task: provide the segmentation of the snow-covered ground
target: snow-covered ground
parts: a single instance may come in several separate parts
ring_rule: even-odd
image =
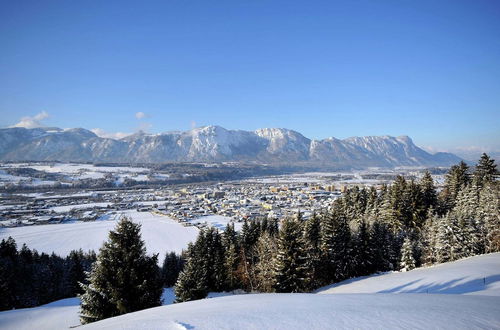
[[[500,327],[500,306],[498,297],[447,295],[405,295],[357,294],[335,295],[299,294],[252,294],[208,299],[154,308],[101,321],[82,327],[82,329],[263,329],[424,329],[466,329],[479,328],[490,329]]]
[[[87,209],[95,207],[106,207],[112,203],[103,202],[99,202],[101,203],[94,203],[80,204],[70,205],[51,207],[50,210],[58,213],[66,213],[72,211],[70,210],[79,209]]]
[[[79,310],[80,298],[69,298],[56,301],[39,307],[22,309],[0,312],[0,329],[25,330],[38,329],[45,330],[69,329],[69,328],[80,324],[79,317]]]
[[[63,256],[68,255],[70,251],[81,248],[85,251],[92,249],[97,251],[108,237],[108,232],[116,227],[117,217],[110,217],[110,220],[87,222],[80,222],[7,228],[0,228],[0,240],[12,236],[20,247],[24,243],[40,252],[55,253]],[[185,227],[170,218],[153,214],[148,212],[137,212],[133,210],[120,212],[142,225],[141,231],[142,237],[145,242],[148,254],[159,253],[161,260],[166,252],[174,251],[179,253],[186,248],[188,243],[195,240],[199,230],[194,227]]]
[[[224,294],[211,294],[208,299],[159,307],[125,315],[85,326],[81,329],[426,329],[500,329],[500,292],[498,288],[500,281],[500,252],[403,273],[389,273],[350,280],[319,290],[321,294],[251,294],[231,296]],[[11,329],[67,329],[78,324],[78,299],[66,299],[44,306],[0,313],[0,328]],[[166,289],[163,294],[164,304],[171,302],[175,299],[171,289]],[[436,290],[424,293],[431,287]],[[419,293],[400,293],[396,292],[423,292]]]
[[[205,216],[192,220],[189,221],[190,223],[195,224],[206,224],[207,226],[211,226],[220,230],[225,230],[226,226],[231,222],[232,222],[232,218],[224,216],[218,215],[212,215],[210,216]],[[235,222],[234,224],[237,231],[241,230],[243,223]]]
[[[31,330],[35,329],[44,330],[53,330],[73,328],[80,325],[79,314],[80,298],[69,298],[56,301],[39,307],[22,309],[0,312],[0,329]],[[161,297],[163,306],[173,304],[176,298],[172,288],[165,288]],[[233,293],[218,293],[212,292],[207,296],[210,298],[228,296],[233,295]]]
[[[0,165],[0,186],[4,183],[14,183],[18,184],[22,183],[27,186],[54,185],[57,181],[46,181],[38,179],[32,179],[29,177],[16,176],[10,175],[1,170],[1,168],[28,168],[47,173],[58,174],[64,177],[62,184],[69,184],[74,181],[86,179],[102,179],[109,175],[113,175],[116,179],[116,184],[120,185],[127,179],[132,179],[136,181],[149,181],[150,179],[147,175],[151,173],[151,169],[140,167],[116,166],[97,166],[90,164],[60,163],[49,164],[31,163],[9,163]],[[168,179],[168,175],[163,175],[159,174],[154,177],[157,179]]]
[[[57,182],[56,181],[44,180],[29,177],[21,176],[17,176],[9,174],[2,170],[0,170],[0,186],[4,186],[2,185],[10,183],[20,184],[22,181],[24,185],[29,186],[48,186],[53,185]]]
[[[468,294],[500,296],[500,253],[495,253],[468,258],[453,262],[441,264],[432,267],[415,269],[409,272],[395,272],[356,278],[344,281],[318,290],[317,292],[322,294],[339,293],[430,293],[453,294]]]

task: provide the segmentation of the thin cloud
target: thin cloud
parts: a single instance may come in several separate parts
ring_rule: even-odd
[[[146,113],[142,112],[137,112],[135,115],[136,118],[140,120],[148,117]]]
[[[10,127],[16,127],[33,128],[44,127],[44,125],[40,122],[49,117],[49,115],[46,111],[42,111],[34,116],[26,116],[21,118],[20,122]]]
[[[100,128],[95,128],[90,130],[98,136],[104,138],[116,139],[120,139],[125,137],[129,135],[131,135],[131,133],[117,132],[114,133],[108,132]]]

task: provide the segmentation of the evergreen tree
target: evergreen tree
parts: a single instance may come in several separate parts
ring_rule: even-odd
[[[70,296],[75,296],[79,294],[83,293],[82,287],[80,283],[86,284],[86,280],[84,260],[84,255],[81,249],[78,251],[71,251],[69,255],[66,260],[67,265],[69,274],[68,275],[68,288],[70,292]]]
[[[264,232],[257,241],[256,246],[256,250],[258,261],[255,267],[256,281],[255,288],[260,292],[273,292],[274,284],[274,277],[275,261],[277,254],[278,247],[277,245],[276,238],[272,236],[268,233]]]
[[[386,224],[379,222],[381,221],[376,220],[373,224],[370,233],[370,238],[371,248],[373,252],[373,271],[387,271],[393,269],[392,264],[394,258],[394,254],[392,251],[392,245],[393,235],[391,231]]]
[[[469,168],[462,160],[458,165],[452,166],[446,176],[445,182],[445,186],[441,194],[440,209],[440,214],[445,214],[452,209],[455,205],[456,199],[459,192],[462,189],[470,183],[470,177],[468,172]]]
[[[11,236],[6,239],[2,239],[0,243],[0,310],[6,310],[17,306],[16,291],[16,281],[18,280],[16,277],[16,270],[18,267],[18,254],[16,242]]]
[[[296,219],[285,219],[279,232],[278,247],[274,272],[274,287],[277,292],[304,292],[308,286],[307,279],[306,256],[302,238],[301,225]]]
[[[465,253],[464,257],[484,253],[486,244],[486,228],[483,218],[479,215],[480,193],[480,188],[474,181],[473,183],[465,187],[458,193],[455,207],[452,211],[453,216],[457,219],[457,224],[460,226],[459,231],[463,237],[462,242],[463,248]]]
[[[188,249],[188,258],[185,266],[183,270],[179,275],[178,279],[175,285],[174,290],[176,297],[176,302],[183,302],[206,298],[209,291],[207,284],[207,269],[197,264],[196,259],[196,254],[193,250],[196,245],[191,245]]]
[[[222,291],[226,289],[226,276],[227,274],[225,264],[225,251],[222,242],[222,238],[217,229],[211,227],[206,232],[208,250],[204,257],[205,261],[203,263],[208,270],[208,287],[214,291]]]
[[[303,235],[305,246],[309,267],[309,280],[311,288],[315,288],[321,286],[321,226],[320,217],[314,214],[304,223]]]
[[[351,231],[346,217],[344,214],[343,204],[336,200],[333,205],[330,211],[323,217],[322,226],[321,244],[323,268],[321,273],[323,281],[326,284],[337,281],[341,281],[354,275],[354,262],[353,243],[351,240]]]
[[[106,318],[161,305],[162,284],[156,254],[152,257],[147,257],[145,247],[140,235],[140,226],[124,216],[120,221],[114,231],[110,231],[108,240],[100,250],[97,259],[89,275],[89,284],[83,286],[85,292],[81,297],[81,313],[80,317],[83,324],[100,320]]]
[[[435,208],[437,204],[437,195],[432,177],[429,171],[426,171],[424,175],[421,180],[420,184],[422,196],[421,195],[422,200],[422,204],[424,209],[423,211],[427,213],[430,208]]]
[[[488,184],[483,187],[483,188],[480,194],[478,215],[484,224],[485,228],[485,248],[487,252],[500,252],[500,201],[498,185]]]
[[[402,255],[400,265],[400,270],[404,272],[409,271],[415,268],[415,260],[413,256],[413,250],[412,243],[409,237],[406,237],[404,241],[402,248]]]
[[[380,221],[386,225],[392,232],[394,234],[402,230],[403,225],[397,217],[392,205],[391,199],[389,194],[387,193],[382,201],[379,211],[379,217]]]
[[[353,275],[357,276],[361,276],[370,274],[376,270],[374,262],[375,257],[374,254],[373,246],[371,242],[370,231],[368,226],[366,222],[362,221],[360,225],[357,233],[353,242],[354,256],[353,260],[354,264],[353,269]]]
[[[498,172],[496,168],[495,160],[490,158],[486,153],[483,153],[477,165],[473,174],[474,181],[481,187],[485,184],[494,182],[498,176]]]
[[[433,215],[433,210],[429,208],[428,216],[426,221],[423,227],[422,234],[423,255],[422,257],[424,265],[431,265],[437,263],[437,240],[438,226],[439,220],[437,215]]]
[[[436,258],[438,263],[447,262],[453,260],[451,250],[454,243],[453,234],[450,222],[450,216],[446,216],[444,217],[438,218],[437,230],[436,253]]]
[[[184,270],[180,273],[174,289],[177,297],[177,302],[189,301],[204,298],[209,291],[221,291],[226,288],[227,278],[227,270],[225,262],[225,251],[222,242],[221,234],[215,229],[211,227],[206,229],[201,230],[195,243],[190,245],[188,249],[188,258]]]
[[[178,278],[179,274],[182,270],[184,263],[183,259],[174,252],[171,252],[166,254],[161,270],[163,284],[165,287],[169,287],[173,286],[176,282]]]
[[[222,243],[224,248],[225,254],[225,258],[224,265],[226,272],[226,282],[225,287],[229,290],[235,289],[241,285],[239,280],[238,267],[240,263],[240,254],[239,241],[237,233],[234,228],[234,224],[230,223],[226,228],[222,235]]]

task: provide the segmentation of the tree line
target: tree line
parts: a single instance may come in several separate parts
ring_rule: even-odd
[[[74,297],[83,292],[79,283],[86,283],[86,271],[90,270],[92,264],[96,259],[96,254],[92,252],[85,253],[81,250],[73,251],[65,258],[53,254],[39,253],[35,250],[30,249],[25,245],[18,249],[15,240],[10,237],[0,242],[0,310],[33,307],[64,298]]]
[[[24,243],[19,249],[14,239],[10,237],[0,242],[0,311],[4,310],[33,307],[45,304],[56,300],[78,296],[84,293],[89,285],[94,264],[98,257],[94,251],[85,252],[81,250],[72,250],[67,257],[61,257],[55,254],[40,253],[33,249],[29,249]],[[169,287],[173,286],[184,264],[184,257],[173,252],[168,252],[165,256],[162,267],[155,264],[154,268],[159,274],[160,287]],[[111,273],[118,268],[111,268]],[[141,266],[137,264],[133,267]]]

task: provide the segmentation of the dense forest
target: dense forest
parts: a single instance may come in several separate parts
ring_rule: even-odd
[[[55,300],[72,297],[83,292],[79,283],[87,283],[85,272],[89,271],[96,258],[96,254],[92,252],[85,253],[81,250],[72,252],[65,258],[53,254],[39,253],[35,250],[31,250],[25,244],[18,250],[16,242],[11,238],[1,240],[0,247],[0,310],[31,307],[51,302]]]
[[[19,250],[11,238],[0,242],[0,310],[34,306],[79,294],[81,301],[81,321],[85,323],[161,305],[162,288],[174,286],[177,302],[189,301],[206,297],[209,291],[226,291],[241,289],[250,292],[309,292],[323,286],[350,278],[386,271],[407,271],[420,266],[441,263],[480,254],[500,251],[500,213],[498,173],[495,162],[484,154],[472,171],[464,162],[449,168],[443,189],[437,191],[430,173],[426,172],[418,182],[399,176],[388,186],[364,188],[353,187],[332,203],[328,208],[305,219],[300,212],[296,216],[279,221],[271,218],[245,222],[240,233],[230,224],[223,233],[212,227],[201,230],[196,241],[190,244],[182,256],[171,253],[166,254],[162,267],[158,267],[158,255],[148,256],[140,232],[140,225],[124,217],[97,254],[74,251],[66,258],[39,253],[24,246]]]

